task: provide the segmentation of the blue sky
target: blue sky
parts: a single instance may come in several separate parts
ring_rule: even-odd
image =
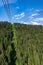
[[[13,24],[13,22],[17,23],[21,23],[28,24],[41,25],[39,24],[43,25],[43,0],[9,0],[9,4],[10,10],[9,15],[11,16],[11,20],[10,20]],[[2,0],[0,0],[0,21],[7,21],[5,20],[9,21],[9,18],[3,5]],[[5,5],[6,5],[6,4],[5,3]],[[11,14],[10,15],[10,13],[11,13]]]

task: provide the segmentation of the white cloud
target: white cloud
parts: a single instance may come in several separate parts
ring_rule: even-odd
[[[27,25],[31,23],[28,22],[22,21],[19,23],[23,24],[27,24]]]
[[[25,16],[24,12],[19,15],[22,17],[24,17]]]
[[[36,25],[40,25],[40,23],[31,21],[31,24]]]
[[[27,24],[38,25],[42,25],[43,21],[43,17],[36,17],[40,15],[41,14],[35,13],[33,14],[32,14],[28,17],[26,18],[29,20],[25,21],[21,21],[21,23],[25,24],[29,25]],[[23,13],[22,14],[23,16]]]
[[[20,19],[24,17],[25,15],[25,13],[23,12],[19,14],[13,16],[12,19]]]
[[[43,18],[36,18],[38,17],[31,19],[30,22],[35,25],[40,25],[41,23],[41,26],[43,22]]]
[[[34,18],[35,17],[41,14],[35,13],[33,15],[32,13],[29,17],[30,20],[33,20]]]
[[[40,23],[31,21],[31,22],[22,21],[19,23],[24,24],[30,25],[28,24],[35,25],[40,25]]]
[[[30,17],[31,18],[32,16],[32,18],[39,15],[38,13],[33,13],[35,14],[31,14]]]
[[[16,15],[13,16],[15,17],[19,17],[21,15],[18,14]]]
[[[31,15],[33,17],[39,15],[38,13],[35,13]]]
[[[43,18],[38,17],[40,18],[36,18],[33,20],[38,21],[43,21]]]
[[[32,25],[42,25],[43,22],[43,17],[38,16],[41,14],[37,12],[30,15],[30,16],[27,16],[26,18],[25,13],[23,12],[19,14],[17,14],[12,17],[15,20],[21,23],[21,24],[27,24],[28,25],[28,24],[32,24]],[[23,17],[24,17],[24,18]],[[22,18],[23,18],[23,19]]]
[[[43,17],[38,16],[41,14],[35,13],[30,15],[28,20],[31,24],[36,25],[42,25],[43,21]]]

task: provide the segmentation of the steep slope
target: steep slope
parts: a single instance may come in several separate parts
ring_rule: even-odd
[[[16,23],[12,24],[7,22],[0,22],[0,65],[43,65],[43,26],[39,25],[40,26],[36,25],[35,26],[33,25],[27,25]]]
[[[5,22],[0,22],[0,65],[9,65],[10,61],[10,57],[11,47],[11,23]]]
[[[12,60],[13,64],[11,62],[11,65],[20,65],[18,64],[17,55],[17,51],[16,53],[17,47],[16,48],[17,44],[17,39],[16,30],[14,24],[12,24],[12,33],[13,33],[11,42],[13,43],[11,44],[13,49],[14,54],[12,55],[14,55],[12,59],[14,58],[14,60]]]
[[[14,28],[13,24],[6,22],[0,22],[0,65],[17,65],[18,63],[16,55],[16,47],[17,41],[16,36],[16,32]]]
[[[18,57],[17,57],[20,64],[21,65],[43,65],[43,27],[41,25],[37,26],[38,25],[33,26],[35,25],[30,25],[18,24],[14,24],[17,34],[17,50],[18,48],[17,53],[18,53]]]

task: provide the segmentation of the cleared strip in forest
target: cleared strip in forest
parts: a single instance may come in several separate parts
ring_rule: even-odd
[[[14,24],[12,24],[12,33],[13,31],[12,43],[14,46],[15,52],[17,49],[17,37],[16,30],[14,26]],[[15,65],[19,65],[18,62],[17,57],[17,53],[16,51],[16,55],[15,59],[16,57],[15,64]],[[15,55],[14,54],[14,56],[15,56]]]
[[[13,23],[12,25],[12,29],[13,35],[13,39],[12,43],[14,43],[14,48],[16,48],[17,42],[17,38],[16,31]]]

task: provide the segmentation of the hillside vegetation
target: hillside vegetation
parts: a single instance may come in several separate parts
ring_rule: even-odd
[[[12,24],[7,22],[0,22],[0,65],[43,65],[43,26],[39,25],[40,26],[36,25],[29,25],[17,23]]]

